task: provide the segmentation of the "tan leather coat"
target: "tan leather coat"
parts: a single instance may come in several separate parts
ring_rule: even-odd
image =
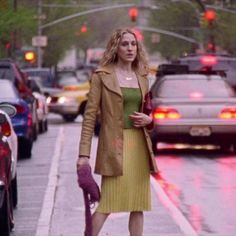
[[[101,126],[98,143],[96,163],[95,166],[95,173],[106,176],[121,176],[123,173],[123,102],[121,90],[112,65],[108,67],[103,67],[96,70],[91,79],[91,85],[83,121],[83,125],[81,135],[81,139],[79,149],[79,155],[90,156],[91,142],[94,130],[97,112],[100,111],[101,117]],[[146,128],[143,129],[146,139],[149,152],[150,170],[152,172],[157,172],[157,167],[152,150],[150,137]],[[148,81],[145,73],[136,73],[141,91],[143,100],[142,105],[143,110],[144,96],[148,91]]]

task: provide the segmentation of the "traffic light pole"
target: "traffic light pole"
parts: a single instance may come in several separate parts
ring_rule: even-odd
[[[42,28],[41,24],[42,8],[42,0],[38,0],[38,36],[42,36]],[[37,67],[40,68],[42,67],[42,50],[40,46],[37,46]]]

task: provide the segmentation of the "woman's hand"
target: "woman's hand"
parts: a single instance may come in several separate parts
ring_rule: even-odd
[[[77,168],[78,170],[80,166],[85,164],[89,164],[89,158],[85,156],[81,157],[79,157],[77,161]]]
[[[149,116],[143,113],[139,112],[134,112],[133,114],[129,116],[130,118],[133,122],[134,127],[144,127],[148,125],[152,122],[152,118]]]

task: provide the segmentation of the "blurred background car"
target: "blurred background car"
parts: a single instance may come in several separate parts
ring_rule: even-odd
[[[225,77],[226,80],[234,89],[236,92],[236,57],[226,54],[209,53],[207,54],[199,54],[201,55],[196,54],[192,54],[181,57],[177,60],[178,63],[184,65],[188,65],[189,69],[192,71],[199,71],[203,69],[210,68],[214,71],[220,71],[224,72],[226,76]]]
[[[152,114],[154,122],[154,128],[151,134],[153,145],[153,151],[157,153],[157,143],[163,142],[166,143],[179,143],[202,144],[214,144],[219,145],[223,148],[229,148],[232,144],[236,150],[236,99],[234,91],[222,77],[218,75],[190,74],[176,74],[163,76],[155,81],[151,89],[153,98],[152,101],[153,109]]]
[[[25,100],[21,98],[18,92],[14,86],[11,82],[12,81],[4,80],[0,80],[0,103],[8,103],[12,105],[16,108],[16,115],[13,117],[11,119],[15,133],[16,133],[18,140],[18,153],[20,157],[26,158],[30,158],[31,156],[31,152],[33,144],[33,142],[35,139],[35,125],[33,122],[33,115],[31,110],[28,104]]]
[[[47,121],[48,113],[48,108],[46,100],[46,96],[41,92],[41,85],[40,83],[41,81],[39,77],[28,77],[28,85],[31,89],[35,98],[36,98],[37,104],[37,114],[39,125],[39,133],[42,133],[47,131],[48,129],[48,119]]]
[[[87,101],[87,96],[89,89],[89,82],[79,82],[77,79],[76,82],[73,78],[74,82],[70,84],[70,82],[73,81],[69,78],[68,80],[65,79],[61,81],[69,82],[69,84],[63,86],[63,91],[53,95],[47,98],[47,102],[48,106],[50,112],[55,113],[62,115],[63,119],[68,122],[71,122],[75,120],[78,115],[83,115]]]
[[[12,117],[16,115],[16,111],[15,107],[11,106],[10,104],[4,103],[5,104],[0,104],[0,114],[2,117],[5,116],[5,119],[2,119],[1,126],[1,132],[2,134],[6,139],[8,143],[11,150],[11,182],[12,194],[13,206],[16,207],[17,205],[18,200],[17,179],[17,171],[18,151],[18,143],[17,136],[14,130],[10,117]]]
[[[14,143],[14,131],[12,128],[11,122],[9,116],[13,116],[16,111],[14,107],[5,104],[0,106],[0,164],[1,168],[0,169],[0,233],[5,236],[9,236],[11,231],[14,226],[13,215],[13,207],[15,207],[17,203],[17,196],[13,196],[18,192],[14,192],[16,186],[12,186],[15,184],[14,179],[16,180],[16,177],[13,176],[13,170],[16,166],[17,159],[13,161]]]

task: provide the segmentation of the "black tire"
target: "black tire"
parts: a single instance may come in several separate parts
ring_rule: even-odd
[[[82,102],[79,108],[79,114],[83,116],[84,114],[87,102],[88,101],[84,101],[83,104]]]
[[[67,122],[73,122],[77,117],[77,115],[63,115],[63,119]]]
[[[19,146],[19,154],[21,158],[31,158],[32,153],[33,141],[29,139],[22,139],[21,141],[20,139]]]
[[[158,140],[156,136],[155,135],[151,135],[152,147],[153,153],[156,155],[158,153],[157,144]]]
[[[47,119],[43,122],[44,124],[44,132],[48,131],[48,123]]]
[[[0,208],[0,230],[1,236],[10,236],[11,228],[12,228],[11,223],[11,212],[12,212],[11,208],[10,195],[6,193],[5,192],[4,196],[2,208]]]
[[[44,121],[40,121],[39,124],[39,133],[43,133],[44,131]]]
[[[38,134],[37,130],[37,126],[36,123],[33,127],[33,141],[36,141],[37,139]]]
[[[17,179],[17,174],[14,179],[13,178],[11,186],[12,188],[12,200],[13,208],[17,208],[16,207],[18,203],[18,194]]]

